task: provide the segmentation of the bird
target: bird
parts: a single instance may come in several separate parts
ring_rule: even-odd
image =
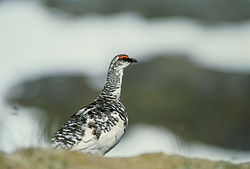
[[[138,62],[137,60],[132,58],[125,54],[119,54],[114,57],[111,62],[109,66],[105,84],[101,92],[95,100],[88,105],[85,106],[71,116],[67,122],[58,130],[52,138],[50,143],[51,147],[56,148],[64,149],[72,151],[79,151],[85,154],[93,154],[102,156],[109,152],[112,148],[116,146],[124,134],[126,130],[128,123],[128,115],[126,111],[125,107],[120,100],[122,80],[123,74],[124,69],[132,63]]]

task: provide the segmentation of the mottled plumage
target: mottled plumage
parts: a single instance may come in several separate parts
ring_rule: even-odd
[[[110,64],[109,68],[106,82],[102,91],[100,95],[90,104],[82,108],[77,112],[73,114],[67,122],[57,131],[52,139],[51,143],[52,147],[56,148],[60,148],[80,151],[84,153],[96,154],[103,155],[113,148],[119,141],[124,133],[128,123],[128,116],[125,109],[123,105],[120,101],[120,96],[122,80],[123,72],[124,68],[137,60],[128,57],[127,55],[122,54],[114,57]]]

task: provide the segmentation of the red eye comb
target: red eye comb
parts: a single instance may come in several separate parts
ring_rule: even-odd
[[[128,58],[128,55],[127,55],[123,54],[125,55],[120,55],[119,57],[120,59],[124,58]]]

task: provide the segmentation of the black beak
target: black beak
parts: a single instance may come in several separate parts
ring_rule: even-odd
[[[126,60],[131,63],[139,62],[135,59],[131,58],[127,58]]]

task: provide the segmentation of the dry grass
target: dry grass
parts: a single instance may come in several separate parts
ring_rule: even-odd
[[[114,158],[102,157],[90,155],[84,155],[80,153],[76,152],[72,152],[59,150],[55,150],[35,148],[30,148],[28,149],[23,149],[9,155],[5,154],[0,154],[0,169],[86,169],[150,169],[250,169],[250,163],[244,164],[236,165],[226,162],[221,161],[217,162],[201,159],[191,158],[187,158],[177,155],[166,155],[162,153],[150,154],[144,154],[139,156],[127,158]]]

